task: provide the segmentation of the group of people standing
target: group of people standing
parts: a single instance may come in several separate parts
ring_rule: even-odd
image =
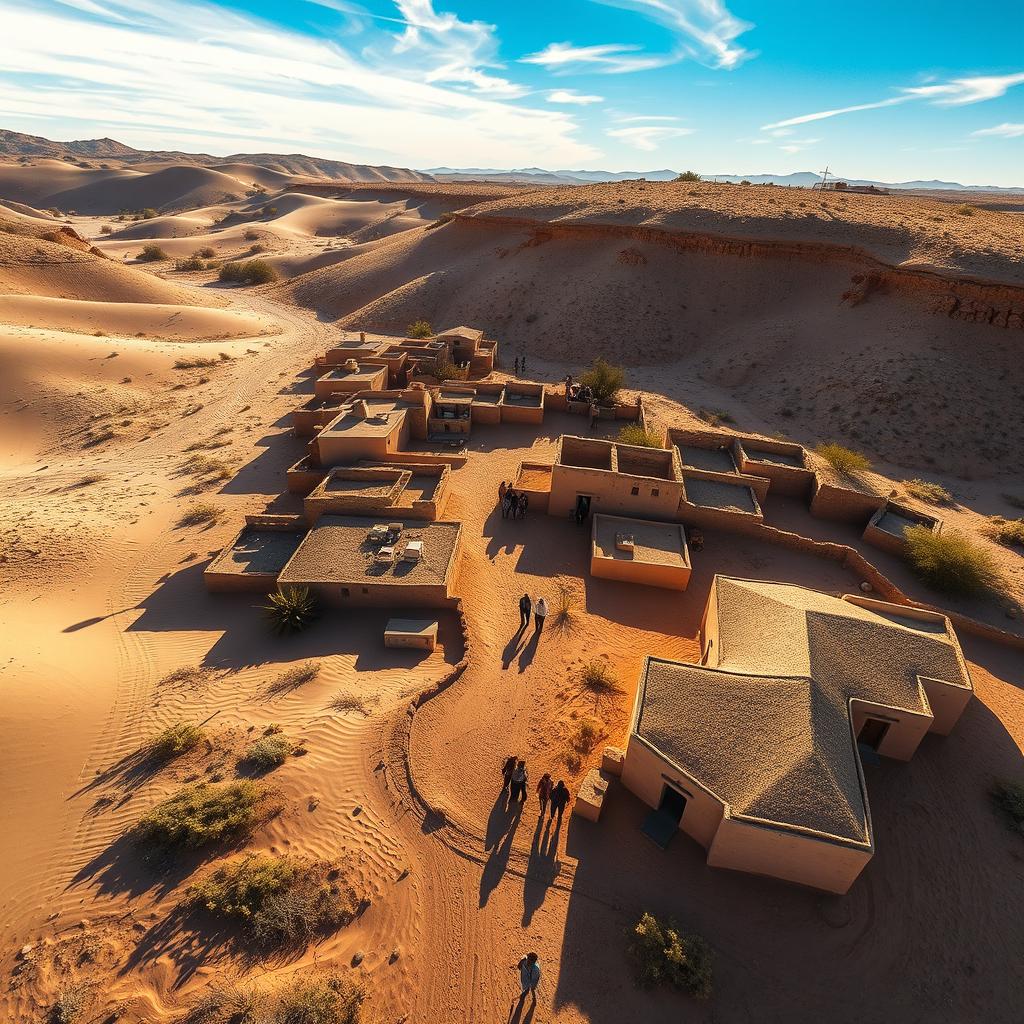
[[[528,593],[524,593],[519,601],[520,619],[519,633],[528,627],[532,613],[535,623],[535,632],[540,633],[543,629],[548,612],[547,603],[544,597],[538,597],[534,602]]]
[[[515,372],[517,376],[526,373],[526,357],[524,353],[522,356],[516,356],[514,363],[515,367]]]
[[[536,785],[536,791],[540,807],[539,817],[543,817],[550,806],[549,819],[553,819],[556,813],[560,824],[569,799],[569,791],[563,780],[554,783],[550,774],[545,772]],[[502,768],[503,783],[502,792],[507,792],[509,802],[525,803],[527,797],[528,773],[525,761],[511,754],[505,761]]]
[[[528,510],[529,502],[528,495],[524,492],[516,492],[509,483],[502,481],[499,487],[499,501],[503,518],[525,518]]]

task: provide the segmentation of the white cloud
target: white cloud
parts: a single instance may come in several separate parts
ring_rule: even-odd
[[[913,101],[923,100],[941,106],[964,105],[987,101],[1001,97],[1011,88],[1024,83],[1024,72],[1000,76],[976,76],[953,79],[948,82],[900,88],[898,95],[886,99],[807,114],[764,125],[762,130],[768,131],[826,119],[845,114],[894,106]]]
[[[731,69],[755,55],[737,43],[736,39],[753,26],[732,15],[721,0],[592,0],[600,4],[636,12],[666,28],[673,37],[674,44],[669,52],[661,54],[646,54],[640,45],[629,43],[611,43],[578,47],[570,42],[551,43],[541,51],[520,58],[523,62],[542,66],[556,74],[583,67],[609,74],[628,73],[659,68],[690,58],[716,69]]]
[[[609,137],[617,139],[640,150],[652,152],[657,150],[660,144],[669,139],[685,136],[693,133],[694,129],[654,124],[611,129],[606,132]]]
[[[546,98],[548,102],[557,104],[580,105],[588,105],[603,102],[605,98],[598,95],[586,94],[582,94],[574,90],[562,89],[549,91]]]
[[[550,44],[543,50],[520,59],[522,63],[540,65],[551,71],[562,72],[587,66],[606,73],[625,73],[658,68],[674,62],[677,58],[670,56],[646,56],[641,54],[641,46],[633,44],[606,44],[583,47],[577,47],[568,42]]]
[[[992,137],[1015,138],[1024,137],[1024,124],[1020,123],[1003,123],[992,127],[975,131],[971,134],[975,137]]]
[[[43,119],[77,125],[90,134],[118,135],[131,144],[195,149],[198,144],[218,153],[250,149],[299,150],[348,160],[395,163],[520,165],[534,163],[540,151],[550,160],[567,166],[600,154],[576,138],[577,124],[566,111],[507,103],[508,93],[475,64],[486,59],[489,26],[448,21],[427,3],[409,3],[401,35],[384,35],[387,59],[368,49],[356,55],[335,42],[295,32],[198,0],[102,0],[114,15],[108,19],[48,0],[0,0],[4,44],[0,49],[0,108],[27,125]],[[405,47],[405,59],[390,52],[395,45]]]
[[[619,116],[615,117],[615,121],[619,123],[654,122],[660,121],[669,122],[680,121],[679,117],[672,115],[631,115],[629,116]]]

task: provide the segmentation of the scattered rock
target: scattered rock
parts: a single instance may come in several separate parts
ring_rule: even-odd
[[[352,816],[354,817],[359,815],[362,811],[361,805],[356,805],[352,811]]]
[[[21,959],[26,959],[30,957],[34,948],[32,944],[26,944],[19,949],[18,958]]]
[[[866,581],[860,583],[860,588],[862,592],[868,593],[872,592],[874,588],[873,588],[872,584]]]
[[[400,955],[400,950],[396,947],[390,952],[388,963],[394,963],[399,959]]]
[[[363,962],[365,954],[361,951],[357,951],[353,956],[351,962],[353,966],[357,966]]]
[[[401,881],[408,877],[410,873],[410,868],[403,868],[396,881]]]

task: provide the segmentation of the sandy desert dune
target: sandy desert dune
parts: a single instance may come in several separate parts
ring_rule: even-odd
[[[331,966],[364,983],[366,1024],[508,1020],[514,963],[526,945],[539,951],[545,972],[536,1022],[881,1020],[1014,1021],[1021,1003],[1021,841],[991,808],[992,780],[1022,776],[1024,558],[985,535],[989,515],[1020,516],[1007,497],[1024,500],[1013,410],[1024,402],[1019,214],[985,209],[966,217],[928,198],[829,197],[798,190],[629,185],[530,191],[470,185],[284,185],[266,196],[212,196],[204,183],[245,180],[245,166],[199,175],[118,167],[111,177],[58,163],[47,182],[28,187],[33,169],[0,167],[0,599],[7,745],[0,769],[0,845],[0,1017],[41,1022],[59,999],[78,991],[92,1019],[177,1024],[225,981],[269,991]],[[357,330],[397,336],[421,316],[437,326],[476,324],[502,346],[496,381],[510,380],[513,357],[528,358],[527,378],[554,386],[601,354],[627,367],[627,397],[643,393],[651,427],[705,425],[710,412],[756,435],[843,441],[872,456],[875,485],[907,497],[904,480],[924,476],[952,493],[940,516],[994,553],[1003,579],[1000,598],[940,599],[895,556],[864,546],[858,529],[812,518],[797,498],[765,505],[768,525],[859,550],[913,600],[933,601],[1011,635],[1009,643],[962,636],[976,694],[952,736],[927,738],[914,760],[866,770],[878,850],[861,879],[842,897],[708,867],[704,850],[682,834],[663,852],[638,832],[646,808],[618,787],[597,827],[568,816],[559,827],[505,810],[494,780],[512,750],[576,788],[608,743],[623,744],[643,656],[697,660],[699,619],[714,573],[788,581],[836,594],[858,589],[860,577],[833,561],[709,529],[688,591],[674,593],[591,577],[585,532],[556,517],[502,520],[494,498],[524,460],[550,461],[561,433],[585,432],[586,420],[548,411],[542,425],[473,426],[465,464],[453,470],[448,517],[464,524],[458,612],[440,614],[440,644],[432,654],[387,650],[378,642],[389,608],[325,614],[303,633],[281,638],[267,632],[259,596],[207,594],[201,572],[249,514],[299,512],[302,498],[285,493],[285,470],[307,452],[288,415],[312,395],[312,359]],[[255,956],[189,903],[189,885],[248,851],[335,863],[369,905],[349,924],[281,955]],[[155,867],[127,837],[142,813],[192,780],[234,779],[239,758],[268,729],[300,752],[263,777],[273,812],[239,843]],[[624,954],[626,929],[649,907],[676,916],[714,948],[715,993],[707,1003],[634,987]],[[555,595],[563,587],[576,611],[565,631],[515,635],[520,593]],[[256,246],[282,279],[256,288],[218,285],[218,265]],[[139,753],[166,726],[208,720],[201,744],[161,765]],[[618,688],[598,696],[579,683],[585,661],[606,662]],[[132,186],[165,216],[127,223],[115,220]],[[54,221],[32,209],[73,191],[79,215]],[[217,254],[203,270],[175,271],[174,262],[207,245]],[[573,746],[585,721],[599,738],[583,753]],[[137,262],[146,242],[159,243],[168,260]]]

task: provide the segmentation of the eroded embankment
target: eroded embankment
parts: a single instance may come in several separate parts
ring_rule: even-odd
[[[773,240],[753,240],[717,234],[660,229],[647,226],[598,223],[555,224],[523,218],[484,215],[458,211],[451,216],[463,224],[492,228],[526,230],[530,235],[520,248],[538,246],[555,239],[581,241],[616,239],[632,242],[664,245],[679,253],[758,259],[796,260],[816,264],[839,264],[854,267],[850,287],[841,298],[854,306],[875,294],[897,294],[924,300],[930,311],[955,319],[1013,329],[1024,329],[1024,288],[918,267],[891,266],[859,247],[807,241]],[[642,254],[625,249],[619,255],[624,262],[646,261]]]

